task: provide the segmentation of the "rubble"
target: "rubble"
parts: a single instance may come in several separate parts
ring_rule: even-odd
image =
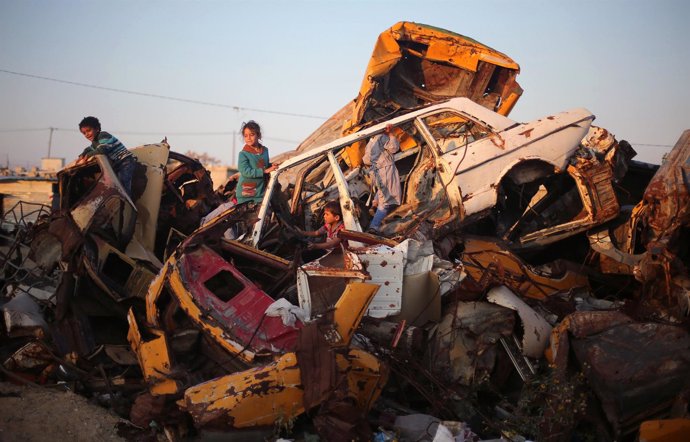
[[[661,440],[665,434],[687,433],[690,368],[688,241],[688,129],[659,168],[635,162],[630,144],[593,125],[594,114],[577,108],[523,124],[506,117],[522,92],[515,80],[520,67],[506,56],[464,37],[422,25],[401,22],[380,36],[358,97],[346,111],[341,110],[269,176],[263,202],[236,205],[214,190],[208,172],[196,161],[171,151],[166,142],[133,148],[138,164],[131,197],[123,190],[105,157],[68,167],[59,174],[59,208],[42,212],[33,222],[2,222],[2,369],[7,379],[61,386],[102,401],[147,433],[152,424],[172,440],[192,433],[262,431],[276,438],[316,432],[322,440],[417,440],[418,435],[438,440],[569,440],[576,438]],[[365,144],[391,124],[402,148],[394,157],[403,185],[403,202],[383,221],[381,237],[367,233],[372,186],[360,162]],[[316,230],[328,200],[338,201],[343,214],[342,246],[314,255],[297,229]],[[427,89],[414,84],[424,77]]]

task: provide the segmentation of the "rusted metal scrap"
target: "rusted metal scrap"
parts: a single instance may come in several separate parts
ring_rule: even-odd
[[[568,365],[569,349],[573,349],[578,363],[600,401],[610,426],[612,437],[618,437],[636,431],[644,420],[666,415],[671,409],[676,398],[687,395],[690,385],[688,381],[690,373],[690,335],[685,328],[665,324],[646,322],[636,322],[622,313],[614,311],[593,311],[589,312],[577,312],[565,318],[554,331],[551,340],[551,359],[555,365],[556,372],[563,376]]]
[[[463,283],[465,290],[476,292],[483,292],[487,289],[497,285],[504,285],[522,296],[538,300],[544,300],[550,296],[559,293],[567,292],[588,287],[589,282],[585,274],[577,271],[576,265],[563,261],[556,260],[549,264],[536,267],[528,264],[515,254],[502,241],[492,238],[466,235],[462,237],[460,244],[464,247],[460,256],[468,276]]]
[[[497,351],[501,351],[499,339],[511,335],[515,324],[514,314],[511,310],[484,302],[459,302],[448,307],[433,337],[426,357],[429,362],[428,367],[448,382],[466,385],[485,382],[493,369]]]
[[[219,215],[183,241],[169,258],[150,286],[146,299],[146,315],[137,317],[134,311],[129,312],[129,339],[152,395],[166,398],[161,413],[175,406],[179,398],[182,409],[191,415],[197,426],[205,428],[238,428],[275,425],[278,419],[291,419],[315,406],[330,403],[340,410],[340,399],[352,398],[360,415],[369,408],[380,392],[386,377],[386,365],[369,353],[347,347],[351,338],[379,289],[379,284],[351,282],[369,278],[355,254],[331,254],[320,260],[297,267],[284,259],[223,237],[225,230],[254,217],[254,208],[250,205],[239,205]],[[313,306],[304,313],[311,320],[306,332],[301,320],[286,325],[284,318],[269,316],[268,312],[280,294],[288,296],[296,288],[293,298]],[[299,271],[306,278],[325,278],[331,282],[329,292],[342,291],[327,302],[312,303],[319,298],[316,279],[302,286],[298,281]],[[339,380],[320,388],[318,380],[322,376]],[[139,417],[147,415],[136,402],[133,414]],[[324,345],[306,345],[309,336]],[[256,414],[257,409],[274,410],[266,413]]]
[[[660,304],[651,308],[658,308],[662,305],[670,309],[670,313],[678,318],[683,318],[688,310],[688,287],[687,283],[689,263],[685,245],[687,227],[690,223],[690,196],[688,162],[690,155],[690,131],[685,131],[647,185],[642,198],[623,220],[612,226],[605,226],[592,232],[589,237],[590,245],[599,255],[600,268],[606,272],[632,275],[643,284],[643,293],[653,298]]]
[[[51,376],[80,382],[87,389],[109,393],[142,387],[134,378],[136,371],[114,368],[118,366],[127,366],[136,360],[125,352],[109,349],[112,343],[127,344],[127,310],[132,307],[142,313],[148,287],[161,265],[155,250],[156,236],[167,238],[172,225],[158,218],[160,203],[168,195],[177,195],[174,202],[163,207],[187,207],[192,196],[197,200],[207,200],[213,206],[214,191],[208,174],[196,161],[170,152],[166,143],[138,147],[132,150],[137,160],[131,195],[124,191],[107,159],[99,156],[87,163],[69,166],[58,174],[58,191],[55,208],[50,215],[39,218],[28,235],[31,257],[21,275],[33,275],[28,269],[42,269],[46,275],[55,275],[56,280],[53,288],[39,288],[36,280],[14,278],[10,283],[38,300],[45,319],[40,327],[13,320],[6,322],[11,327],[12,337],[29,334],[38,337],[44,349],[50,348],[53,359]],[[109,367],[108,373],[99,373],[96,377],[83,375],[104,364]],[[181,193],[180,181],[197,185],[194,192]],[[70,370],[54,369],[65,365],[60,360],[72,362]],[[12,314],[26,315],[32,310],[25,308]],[[4,304],[8,315],[14,303]],[[178,219],[185,220],[185,214],[178,211]],[[49,295],[36,298],[43,290]],[[167,174],[166,161],[173,173]],[[22,298],[15,296],[15,305]]]
[[[245,372],[236,365],[227,364],[217,367],[226,375],[195,385],[185,385],[174,381],[173,372],[180,367],[171,366],[171,358],[164,353],[167,345],[159,346],[159,351],[149,351],[158,340],[174,339],[174,334],[156,333],[154,340],[144,343],[135,320],[130,313],[132,324],[130,339],[145,372],[151,374],[149,380],[152,384],[154,395],[184,393],[183,408],[191,414],[198,426],[233,428],[274,425],[277,419],[293,418],[325,400],[339,385],[330,383],[328,390],[316,395],[308,392],[318,384],[317,379],[301,375],[301,370],[307,370],[303,364],[317,356],[319,347],[300,347],[293,341],[293,350],[277,354],[274,362],[269,358],[249,358],[236,344],[230,334],[215,333],[213,324],[205,326],[210,340],[246,363],[245,367],[256,366]],[[321,371],[324,376],[345,376],[348,389],[362,410],[369,408],[385,382],[385,369],[375,357],[356,349],[348,350],[347,346],[377,288],[370,284],[355,284],[347,287],[327,322],[314,322],[311,327],[329,349],[325,354],[336,359],[330,372],[328,364],[314,366],[311,370]],[[254,336],[240,336],[236,338],[248,349]],[[248,310],[244,313],[249,318],[253,312],[259,320],[263,312]],[[185,305],[185,310],[194,315],[193,306]],[[341,357],[340,352],[331,350],[341,348],[345,352]],[[266,413],[256,414],[257,409],[266,410]],[[300,334],[302,340],[309,334]],[[196,325],[204,330],[204,324]]]

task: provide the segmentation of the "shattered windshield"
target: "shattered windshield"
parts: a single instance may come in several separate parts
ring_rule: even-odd
[[[452,112],[441,112],[422,119],[429,129],[433,137],[437,142],[442,152],[447,152],[481,139],[489,135],[489,129],[472,120]]]

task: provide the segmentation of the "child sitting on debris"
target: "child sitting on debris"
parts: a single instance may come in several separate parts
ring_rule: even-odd
[[[106,155],[114,171],[127,194],[131,196],[131,184],[136,162],[134,155],[115,137],[101,129],[100,121],[95,117],[89,116],[82,119],[79,125],[80,132],[84,135],[87,140],[91,141],[91,145],[85,148],[79,157],[77,164],[81,164],[86,162],[95,155],[100,154]]]
[[[318,238],[325,236],[325,241],[313,243],[309,243],[308,249],[332,250],[342,242],[340,237],[338,236],[338,232],[344,229],[344,225],[342,221],[342,212],[338,201],[329,201],[324,207],[324,226],[317,230],[313,231],[307,231],[297,228],[297,230],[302,236]]]

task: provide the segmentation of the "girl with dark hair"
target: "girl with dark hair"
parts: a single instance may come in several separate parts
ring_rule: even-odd
[[[236,196],[238,204],[249,201],[260,203],[263,198],[265,190],[265,185],[264,174],[268,174],[277,168],[277,165],[272,165],[269,160],[268,149],[260,143],[262,137],[260,126],[253,120],[242,124],[241,131],[244,138],[245,144],[239,155],[238,161],[239,177],[236,190]]]

